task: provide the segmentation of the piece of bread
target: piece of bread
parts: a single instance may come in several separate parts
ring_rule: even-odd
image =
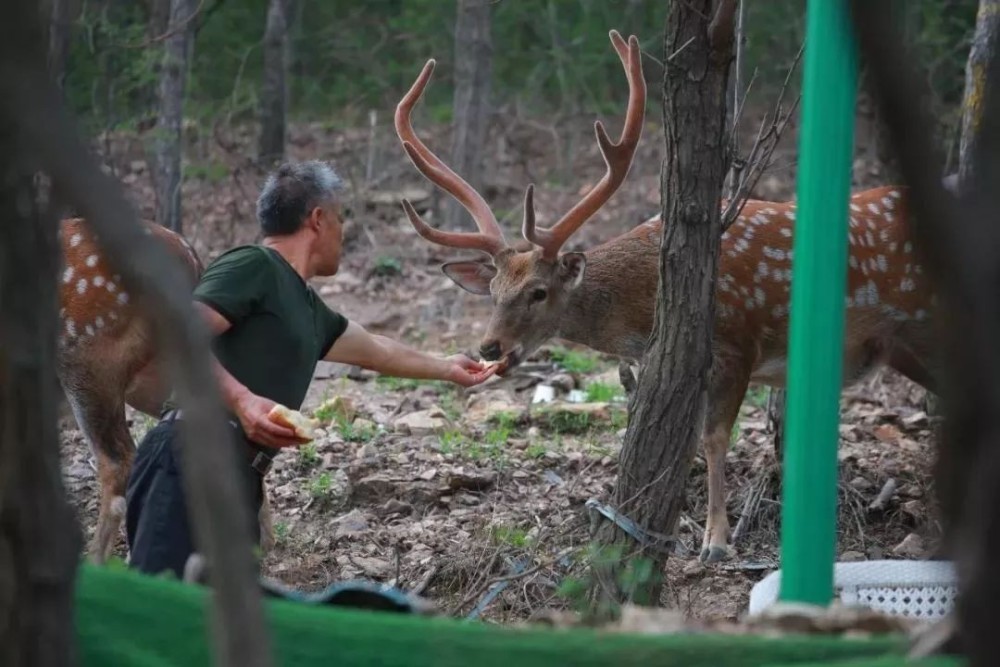
[[[277,404],[268,412],[268,418],[275,423],[285,426],[294,430],[297,437],[310,441],[315,438],[315,429],[319,425],[318,420],[308,418],[300,412],[289,408],[281,404]]]

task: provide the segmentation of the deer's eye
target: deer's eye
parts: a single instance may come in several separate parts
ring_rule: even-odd
[[[539,302],[545,300],[547,297],[547,290],[540,288],[533,290],[531,297],[533,302]]]

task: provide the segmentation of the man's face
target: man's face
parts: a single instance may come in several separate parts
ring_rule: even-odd
[[[316,271],[317,275],[326,276],[334,275],[339,267],[343,234],[343,215],[341,205],[337,202],[327,201],[313,211],[317,223],[314,228],[316,232],[316,237],[314,243],[314,255],[317,259]]]

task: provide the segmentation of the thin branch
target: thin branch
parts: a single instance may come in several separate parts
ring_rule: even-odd
[[[738,217],[750,194],[754,190],[762,175],[770,165],[771,157],[798,105],[802,94],[797,95],[789,110],[783,114],[782,107],[792,74],[796,69],[804,50],[804,42],[800,47],[787,73],[775,105],[769,125],[767,123],[767,115],[763,118],[756,138],[746,158],[741,158],[745,166],[740,169],[739,182],[734,195],[729,201],[721,216],[721,231],[726,231]]]

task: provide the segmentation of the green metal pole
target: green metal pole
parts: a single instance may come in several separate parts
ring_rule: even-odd
[[[835,559],[837,451],[839,436],[839,401],[842,378],[844,306],[846,283],[848,206],[850,193],[857,72],[857,53],[846,0],[808,0],[797,193],[798,209],[795,229],[790,318],[785,450],[781,538],[782,569],[780,599],[784,601],[828,605],[833,595],[833,564]]]

